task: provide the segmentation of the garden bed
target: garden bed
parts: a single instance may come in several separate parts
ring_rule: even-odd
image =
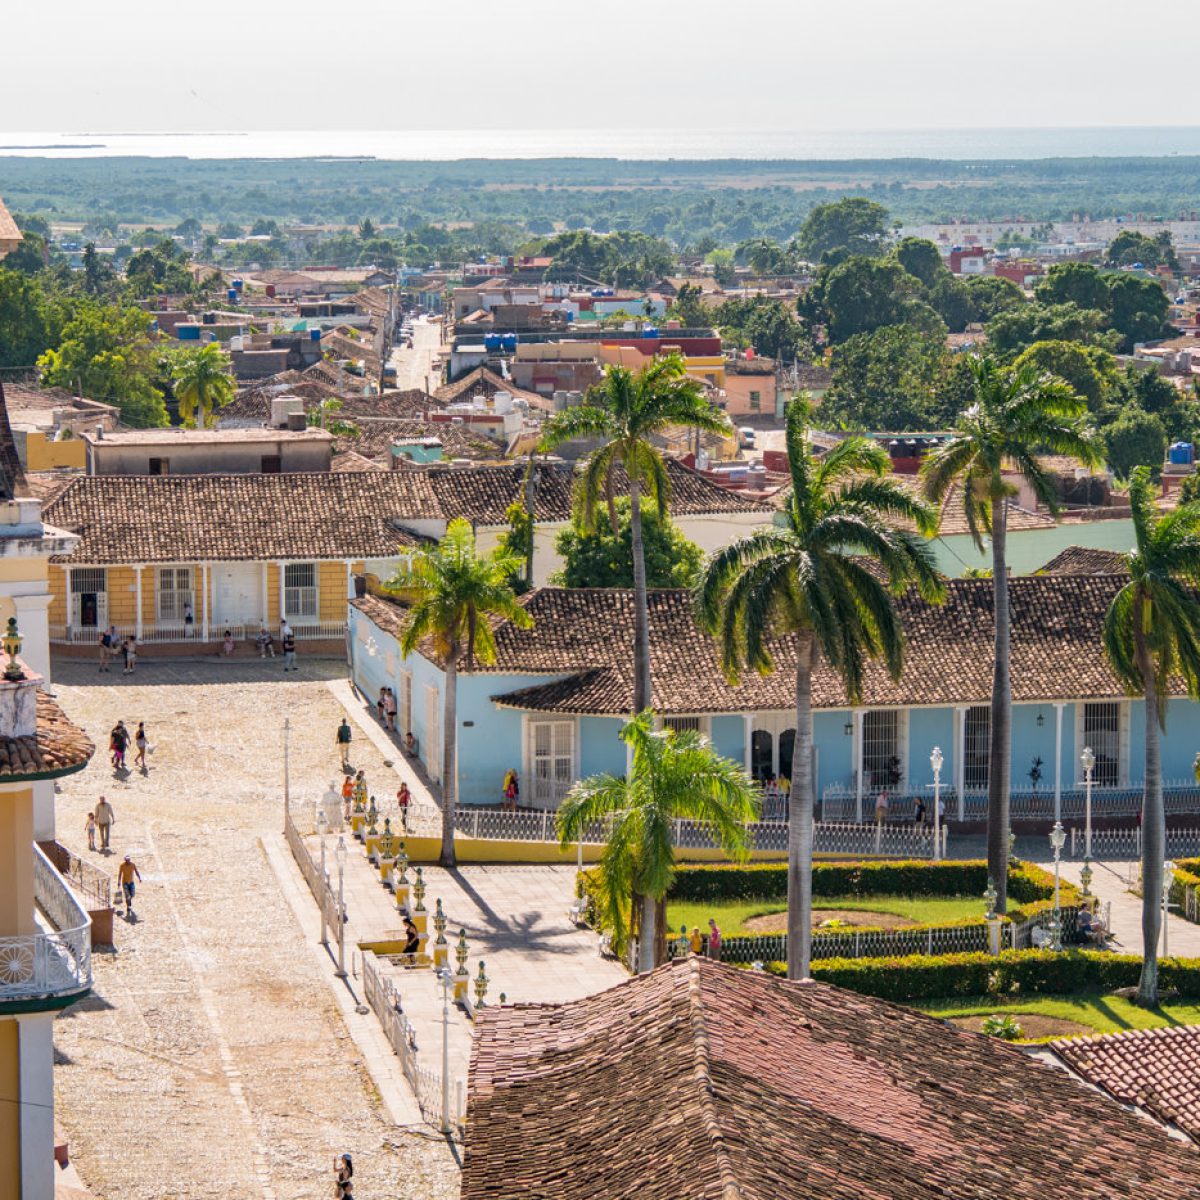
[[[990,1014],[1011,1015],[1021,1026],[1024,1041],[1037,1041],[1066,1036],[1081,1036],[1200,1023],[1200,1005],[1195,1001],[1178,1001],[1165,1004],[1156,1009],[1144,1009],[1132,1003],[1128,998],[1108,993],[1019,997],[984,996],[931,1002],[912,1005],[918,1010],[947,1020],[960,1027],[978,1030]]]

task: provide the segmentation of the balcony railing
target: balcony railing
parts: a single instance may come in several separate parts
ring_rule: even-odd
[[[56,929],[52,932],[0,938],[0,1004],[44,1000],[51,1001],[83,994],[92,986],[91,933],[89,916],[82,903],[38,846],[32,846],[35,857],[35,891],[37,904]]]

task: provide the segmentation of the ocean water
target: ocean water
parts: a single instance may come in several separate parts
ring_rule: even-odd
[[[418,161],[467,159],[616,158],[635,160],[700,159],[760,159],[827,160],[912,158],[965,160],[1200,155],[1200,127],[1150,127],[840,131],[773,131],[638,129],[283,131],[188,133],[81,131],[49,133],[0,133],[0,154],[59,158],[128,156],[185,157],[200,159],[344,157]]]

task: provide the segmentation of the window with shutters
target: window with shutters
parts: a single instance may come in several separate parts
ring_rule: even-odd
[[[1121,780],[1121,734],[1120,705],[1117,701],[1116,702],[1086,703],[1083,707],[1083,744],[1093,750],[1096,759],[1093,775],[1095,785],[1101,787],[1117,787]]]
[[[904,777],[904,714],[898,710],[868,710],[863,716],[862,768],[864,772],[864,782],[870,790],[876,792],[885,788],[894,789],[900,786]]]
[[[528,728],[528,759],[529,797],[535,808],[557,809],[575,781],[574,760],[574,721],[530,721]]]
[[[186,612],[194,606],[193,575],[191,567],[163,567],[158,569],[157,606],[157,619],[160,624],[184,623]]]
[[[702,734],[706,732],[703,718],[698,716],[676,716],[672,717],[663,717],[662,722],[663,728],[679,732],[688,731]]]
[[[964,720],[963,770],[963,786],[966,791],[985,791],[989,784],[990,752],[990,706],[982,705],[968,708]]]
[[[318,612],[317,570],[315,563],[289,563],[284,566],[285,576],[284,580],[285,588],[284,602],[286,615],[288,619],[304,618],[317,618]]]

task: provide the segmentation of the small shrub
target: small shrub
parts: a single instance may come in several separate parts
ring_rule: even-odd
[[[1020,1039],[1023,1035],[1022,1028],[1015,1018],[1010,1015],[992,1014],[983,1021],[981,1030],[985,1035],[1006,1041],[1014,1041]]]

